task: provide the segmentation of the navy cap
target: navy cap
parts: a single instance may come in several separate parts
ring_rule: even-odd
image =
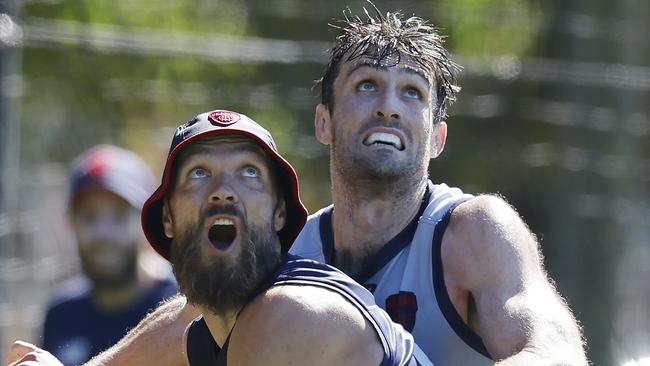
[[[197,115],[191,120],[177,127],[171,144],[164,170],[161,184],[158,188],[144,204],[141,219],[144,232],[149,242],[156,251],[166,259],[170,260],[171,239],[164,234],[162,209],[165,198],[172,184],[171,179],[175,161],[181,151],[192,142],[205,137],[218,135],[233,134],[250,138],[258,144],[273,160],[276,164],[279,181],[279,187],[284,196],[286,204],[286,221],[284,226],[278,233],[283,253],[288,250],[306,222],[308,213],[299,196],[299,186],[297,174],[289,162],[280,155],[271,134],[260,125],[245,115],[225,110],[217,110]]]
[[[84,152],[73,161],[71,170],[68,200],[68,210],[73,209],[76,202],[83,197],[84,192],[90,188],[102,188],[114,193],[127,201],[134,207],[140,210],[155,186],[155,178],[146,163],[136,154],[128,150],[112,145],[98,145]]]

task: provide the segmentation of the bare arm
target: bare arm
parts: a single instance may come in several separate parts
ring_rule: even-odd
[[[368,323],[358,310],[339,295],[331,291],[313,286],[282,286],[271,289],[248,305],[239,317],[231,337],[227,363],[239,365],[275,365],[304,364],[307,359],[310,366],[349,365],[361,366],[368,365],[376,366],[381,363],[383,353],[381,344],[373,327]]]
[[[184,296],[179,295],[163,303],[147,316],[118,343],[89,361],[85,366],[105,366],[118,365],[122,366],[151,364],[155,360],[156,365],[187,365],[187,357],[183,354],[185,350],[182,343],[183,335],[187,324],[199,314],[198,310],[187,303]]]
[[[85,366],[114,366],[145,365],[150,364],[175,366],[188,365],[184,344],[184,333],[187,326],[199,313],[197,309],[186,303],[185,297],[179,295],[161,304],[158,308],[148,315],[118,343],[87,362]],[[6,362],[12,366],[26,365],[61,366],[62,364],[51,354],[29,343],[17,341],[12,346]]]
[[[481,196],[462,204],[453,213],[449,228],[443,240],[443,266],[457,309],[475,331],[480,335],[493,358],[499,361],[497,365],[587,365],[580,328],[565,302],[557,292],[545,273],[537,242],[517,213],[501,199],[493,196]]]

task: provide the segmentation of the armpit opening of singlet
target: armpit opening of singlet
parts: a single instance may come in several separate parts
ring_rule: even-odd
[[[186,343],[187,355],[190,366],[201,365],[215,365],[221,350],[214,340],[208,328],[204,318],[201,316],[193,321],[189,328]]]
[[[451,206],[443,218],[436,224],[432,243],[433,283],[437,301],[443,315],[456,334],[468,345],[473,349],[486,357],[492,359],[483,342],[479,335],[467,325],[458,313],[453,305],[446,288],[442,263],[441,248],[443,235],[449,223],[453,211],[461,201]]]

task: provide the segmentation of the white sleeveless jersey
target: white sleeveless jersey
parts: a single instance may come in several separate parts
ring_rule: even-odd
[[[447,226],[451,212],[457,205],[473,197],[456,188],[451,188],[444,184],[433,185],[429,180],[427,194],[417,218],[379,251],[374,259],[355,279],[373,292],[377,304],[386,310],[393,320],[399,323],[412,333],[418,345],[436,366],[461,365],[468,366],[493,364],[485,347],[479,336],[466,325],[453,306],[446,290],[442,271],[440,249],[443,234]],[[289,251],[293,254],[330,264],[334,252],[331,219],[333,206],[329,206],[310,216],[305,226]]]

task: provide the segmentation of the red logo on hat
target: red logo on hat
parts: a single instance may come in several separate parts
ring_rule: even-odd
[[[85,167],[86,173],[95,178],[98,179],[102,177],[106,174],[108,170],[112,168],[115,162],[115,159],[113,151],[105,149],[101,149],[94,152],[88,159]]]
[[[236,122],[240,119],[240,115],[236,113],[227,111],[216,111],[209,114],[208,119],[213,125],[221,126],[224,127],[232,124]]]

